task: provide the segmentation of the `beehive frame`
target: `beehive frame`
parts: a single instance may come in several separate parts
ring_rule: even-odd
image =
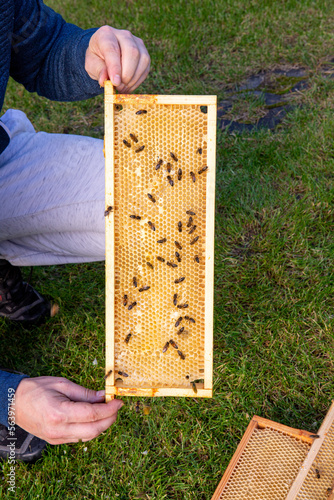
[[[115,395],[134,396],[181,396],[212,397],[213,306],[214,228],[216,108],[216,96],[117,95],[108,81],[105,86],[106,227],[106,401],[112,399]],[[180,238],[175,237],[176,223],[173,230],[164,223],[163,216],[178,212]],[[184,334],[177,337],[174,327],[176,313],[183,318]],[[190,269],[188,284],[175,285],[183,268]],[[167,355],[162,352],[164,341],[169,341],[173,335],[178,345],[175,350],[169,343]],[[185,311],[175,308],[185,306],[188,298],[184,289],[191,295],[193,307]],[[165,264],[155,261],[160,248],[164,248]],[[162,307],[166,307],[166,320],[155,319],[154,315],[160,318]],[[153,269],[154,276],[150,281],[145,263]],[[196,210],[192,223],[186,212],[194,210],[194,205]],[[172,248],[180,256],[173,262],[171,256]],[[168,236],[166,245],[156,244],[164,239],[165,232]],[[173,313],[171,286],[175,287]],[[177,145],[186,139],[187,149]],[[176,238],[183,243],[179,254],[177,243]],[[147,292],[137,294],[149,285],[151,289]],[[140,213],[139,222],[130,218]],[[127,312],[133,303],[135,314]],[[195,326],[188,320],[196,318]],[[197,229],[191,237],[186,234]],[[194,310],[198,311],[199,320],[194,314]],[[134,317],[128,320],[126,315]]]
[[[253,417],[244,434],[211,500],[234,500],[248,498],[252,500],[334,500],[334,402],[330,408],[319,430],[315,433],[289,427],[258,416]],[[256,450],[256,435],[265,434],[260,446]],[[259,470],[259,464],[262,464],[263,470]]]

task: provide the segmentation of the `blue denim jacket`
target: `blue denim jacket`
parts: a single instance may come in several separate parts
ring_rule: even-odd
[[[76,101],[89,98],[103,92],[98,83],[90,78],[84,67],[85,54],[90,38],[96,29],[84,30],[72,24],[66,23],[61,16],[48,7],[40,0],[0,0],[0,111],[3,104],[5,92],[9,76],[25,86],[27,90],[57,101]],[[0,133],[0,153],[4,149],[7,139],[2,139]]]
[[[24,85],[27,90],[57,101],[75,101],[89,98],[103,92],[98,83],[90,78],[84,68],[85,54],[90,38],[97,29],[83,30],[72,24],[66,23],[61,16],[43,4],[41,0],[0,0],[0,111],[3,104],[7,83],[10,76]],[[21,380],[26,376],[0,371],[0,423],[8,426],[8,403]],[[0,154],[8,144],[8,137],[1,132],[0,137]]]

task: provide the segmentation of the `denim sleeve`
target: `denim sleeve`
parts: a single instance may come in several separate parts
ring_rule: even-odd
[[[22,379],[27,377],[27,375],[16,374],[3,371],[0,370],[0,423],[8,427],[8,407],[11,400],[19,384]]]
[[[87,99],[103,92],[97,81],[90,78],[84,67],[86,50],[92,35],[97,29],[83,30],[76,26],[65,22],[61,16],[48,7],[40,0],[15,0],[15,11],[14,32],[11,36],[11,63],[10,74],[15,80],[24,85],[27,90],[56,101],[73,101]]]

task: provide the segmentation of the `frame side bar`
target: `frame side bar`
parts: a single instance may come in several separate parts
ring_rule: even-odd
[[[205,372],[204,385],[206,389],[212,389],[213,367],[213,323],[214,281],[214,231],[215,209],[215,181],[216,159],[216,137],[217,107],[215,103],[208,106],[208,110],[207,117],[208,121],[207,126],[208,141],[207,150],[207,160],[208,164],[206,194],[206,229],[205,270],[205,363]]]
[[[114,204],[114,106],[108,96],[114,95],[114,88],[111,82],[106,82],[105,91],[106,100],[105,105],[105,195],[106,209],[110,205],[113,209],[105,219],[106,241],[106,309],[106,375],[112,369],[112,373],[106,378],[106,395],[108,395],[108,400],[113,399],[114,396],[108,391],[107,386],[113,386],[115,378],[114,375],[114,302],[115,298],[114,289],[114,213],[115,209]]]

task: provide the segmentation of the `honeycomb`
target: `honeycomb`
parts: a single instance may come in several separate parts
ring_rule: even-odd
[[[192,388],[194,381],[204,380],[205,364],[205,319],[206,303],[205,286],[207,177],[215,167],[207,163],[208,115],[200,105],[164,105],[150,103],[140,104],[134,100],[121,105],[114,105],[114,284],[114,367],[115,379],[121,379],[122,387],[151,388]]]
[[[296,497],[297,500],[323,500],[328,498],[332,492],[331,490],[334,485],[334,425],[332,423],[306,477],[299,492]]]
[[[222,500],[284,500],[310,448],[310,444],[301,441],[280,431],[268,427],[262,429],[258,428],[254,429],[250,439],[226,484],[222,493],[218,498]],[[310,500],[316,497],[301,497]]]

